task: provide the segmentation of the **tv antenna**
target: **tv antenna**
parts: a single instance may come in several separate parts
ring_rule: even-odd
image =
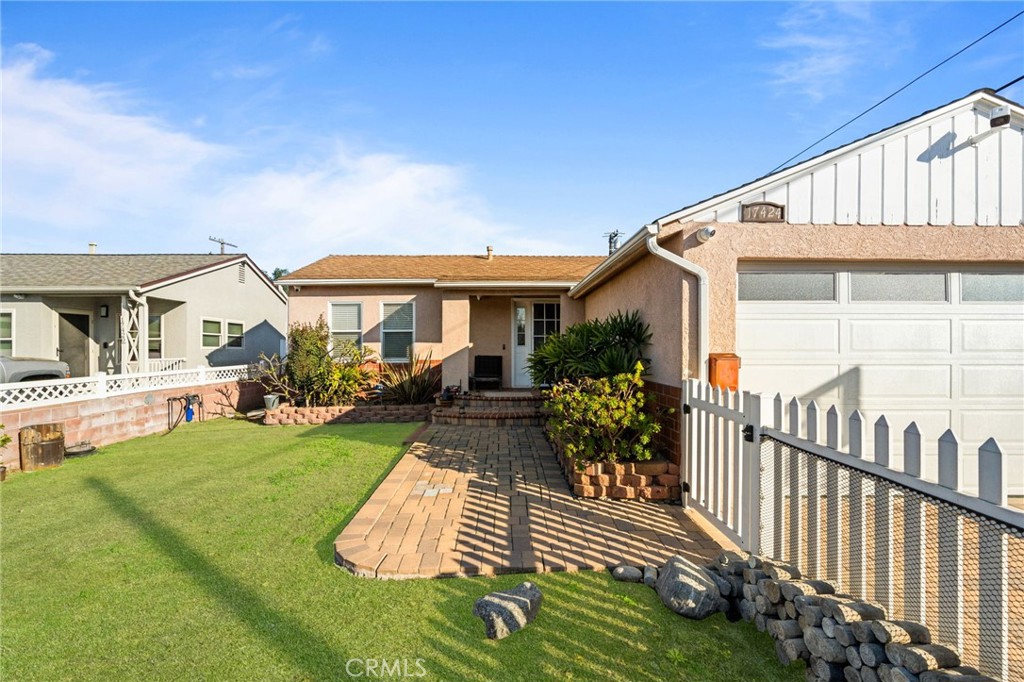
[[[608,254],[611,255],[619,248],[619,239],[622,235],[621,231],[616,230],[602,235],[608,238]]]
[[[220,254],[223,255],[225,254],[225,246],[229,246],[231,247],[238,248],[237,245],[230,243],[223,239],[211,236],[209,240],[220,244]]]

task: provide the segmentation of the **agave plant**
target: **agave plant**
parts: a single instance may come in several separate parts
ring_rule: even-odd
[[[440,376],[431,366],[432,355],[429,351],[425,357],[410,354],[409,362],[396,364],[382,364],[380,370],[380,380],[384,388],[384,399],[388,402],[398,404],[420,404],[429,402],[440,387]]]

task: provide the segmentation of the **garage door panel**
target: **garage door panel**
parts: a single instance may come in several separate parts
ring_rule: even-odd
[[[805,403],[813,399],[819,401],[826,398],[830,401],[839,401],[844,380],[840,378],[840,366],[835,364],[812,365],[779,364],[761,365],[743,362],[741,373],[743,389],[764,394],[772,398],[782,385],[787,392],[787,399],[795,396]]]
[[[781,326],[778,319],[747,319],[738,322],[737,333],[737,346],[741,348],[746,347],[757,347],[761,352],[782,351],[789,352],[796,351],[814,353],[836,353],[839,349],[839,323],[838,319],[812,320],[788,320]]]
[[[961,395],[966,398],[1015,398],[1020,399],[1019,405],[1024,409],[1024,366],[1002,365],[966,365],[961,367]]]
[[[903,320],[881,319],[851,319],[849,323],[850,335],[850,351],[855,352],[894,353],[947,353],[951,351],[950,324],[949,320]]]
[[[869,365],[859,367],[860,397],[865,400],[881,398],[907,398],[938,397],[947,398],[951,397],[951,367],[947,365],[924,366],[916,365]]]
[[[1024,352],[1024,321],[1018,320],[962,320],[962,350],[969,352],[995,352],[999,353]]]

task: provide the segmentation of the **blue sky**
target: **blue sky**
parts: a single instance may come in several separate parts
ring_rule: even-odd
[[[491,243],[498,253],[580,254],[605,252],[605,231],[631,233],[653,219],[759,176],[1023,8],[1024,3],[413,3],[6,3],[2,6],[3,94],[3,250],[13,252],[83,252],[91,240],[104,252],[208,252],[210,234],[235,243],[265,268],[300,266],[330,253],[480,253]],[[998,87],[1024,73],[1024,24],[1022,17],[812,151],[818,153],[985,87]],[[1024,101],[1023,82],[1001,93]]]

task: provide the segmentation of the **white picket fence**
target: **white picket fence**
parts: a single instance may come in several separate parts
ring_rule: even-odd
[[[815,402],[803,407],[797,399],[786,402],[777,394],[771,402],[771,424],[763,424],[761,395],[718,390],[692,380],[685,389],[683,401],[684,464],[690,488],[687,503],[745,549],[797,564],[808,576],[835,581],[844,591],[882,603],[895,616],[929,623],[942,641],[953,643],[990,674],[1005,680],[1024,678],[1024,600],[1009,589],[1012,568],[1015,575],[1024,560],[1024,512],[1007,506],[1007,460],[994,439],[989,439],[979,448],[976,460],[964,459],[955,435],[949,430],[938,439],[937,481],[923,480],[922,434],[912,422],[902,433],[903,471],[891,469],[892,433],[885,416],[878,418],[869,434],[862,415],[856,411],[844,421],[848,451],[839,450],[842,416],[833,406],[824,415],[825,431],[820,433],[821,412]],[[961,490],[966,462],[977,463],[977,495]],[[873,458],[865,457],[873,444]]]
[[[7,410],[53,405],[114,395],[157,390],[179,386],[202,385],[249,379],[253,377],[253,365],[236,365],[220,367],[199,367],[191,369],[127,374],[99,374],[89,377],[15,383],[0,384],[0,409]]]

